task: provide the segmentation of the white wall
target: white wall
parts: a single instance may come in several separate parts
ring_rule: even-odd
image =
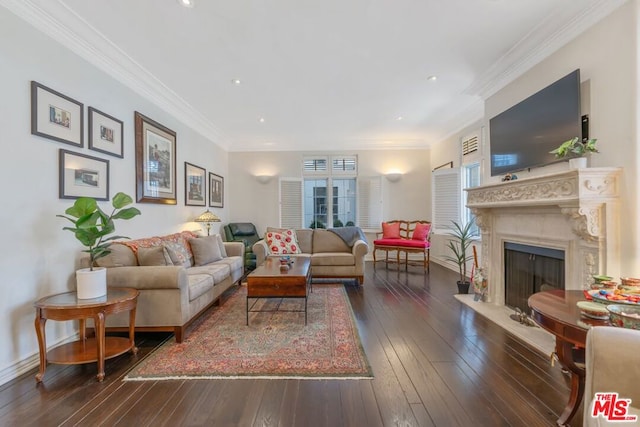
[[[278,199],[279,177],[302,177],[302,160],[304,155],[329,154],[358,155],[359,176],[372,176],[383,175],[393,170],[403,173],[401,180],[394,184],[383,178],[383,219],[431,219],[431,193],[430,150],[397,150],[350,152],[316,152],[312,153],[296,152],[229,152],[230,176],[232,184],[228,190],[229,212],[229,220],[233,222],[247,221],[255,224],[259,232],[263,234],[267,226],[277,226],[279,222],[279,203]],[[255,175],[270,175],[274,177],[268,184],[261,184],[256,180]]]
[[[14,377],[20,370],[32,367],[38,350],[34,326],[34,300],[50,294],[75,289],[74,272],[82,248],[71,234],[61,229],[66,223],[54,215],[62,213],[74,201],[58,199],[58,152],[61,148],[109,160],[110,166],[110,196],[121,190],[135,197],[134,111],[138,111],[177,132],[177,206],[137,204],[143,215],[130,221],[116,223],[118,233],[135,238],[197,228],[198,224],[189,222],[206,208],[184,206],[184,161],[192,163],[223,176],[227,175],[227,153],[133,92],[22,21],[4,8],[0,8],[0,140],[0,181],[5,204],[0,211],[0,233],[3,243],[0,249],[1,291],[0,310],[6,317],[0,326],[0,384]],[[85,148],[79,148],[30,134],[30,80],[37,81],[85,104]],[[124,158],[120,159],[87,149],[86,106],[92,106],[124,121]],[[48,345],[54,344],[73,335],[77,326],[70,322],[49,322],[46,327]],[[212,209],[225,220],[226,209]]]

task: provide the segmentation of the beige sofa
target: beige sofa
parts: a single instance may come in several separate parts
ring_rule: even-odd
[[[359,284],[363,284],[364,276],[364,258],[368,251],[368,243],[362,239],[356,240],[351,247],[339,236],[331,231],[323,229],[296,229],[297,242],[302,254],[291,255],[298,257],[310,257],[313,278],[352,278],[357,279]],[[253,245],[253,251],[256,256],[256,262],[258,266],[263,263],[265,258],[270,255],[270,250],[264,238]],[[282,229],[268,228],[267,233],[271,231],[282,231]]]
[[[244,245],[239,242],[223,242],[219,235],[198,238],[196,234],[189,232],[183,232],[167,236],[119,242],[110,246],[112,253],[98,260],[98,265],[107,268],[107,287],[130,287],[140,290],[136,312],[136,331],[174,331],[176,341],[181,343],[185,336],[186,328],[202,313],[220,298],[222,293],[239,282],[244,272]],[[109,330],[125,330],[129,324],[128,313],[118,313],[106,317],[106,325]]]

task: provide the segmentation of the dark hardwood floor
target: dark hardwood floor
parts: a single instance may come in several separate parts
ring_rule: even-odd
[[[568,381],[557,365],[551,368],[548,356],[539,354],[499,327],[454,299],[456,274],[435,264],[426,276],[419,267],[410,267],[408,274],[380,263],[376,269],[368,262],[364,286],[358,287],[349,282],[345,283],[365,350],[376,377],[372,380],[210,380],[125,382],[121,379],[135,363],[148,354],[168,336],[161,334],[137,334],[138,356],[125,355],[106,361],[106,378],[101,384],[95,381],[96,365],[49,365],[43,383],[36,386],[34,370],[0,387],[0,425],[5,426],[116,426],[444,426],[553,426],[569,395]],[[580,412],[572,422],[573,427],[583,424]]]

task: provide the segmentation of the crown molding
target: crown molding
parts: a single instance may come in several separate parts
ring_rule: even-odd
[[[576,16],[567,16],[567,12],[553,14],[541,22],[528,34],[515,45],[488,70],[477,78],[464,92],[470,95],[478,95],[485,100],[526,72],[599,21],[624,4],[628,0],[596,0],[587,6]],[[551,30],[558,27],[558,30]]]
[[[188,103],[165,85],[155,76],[135,61],[65,4],[62,0],[41,3],[47,7],[42,7],[31,0],[0,0],[0,4],[45,34],[61,44],[168,113],[209,140],[226,149],[228,145],[219,129]]]

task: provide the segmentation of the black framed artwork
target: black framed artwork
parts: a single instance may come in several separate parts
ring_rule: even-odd
[[[216,174],[209,172],[209,207],[215,207],[222,208],[224,205],[224,178]]]
[[[77,101],[63,94],[34,81],[31,81],[31,133],[39,136],[79,147],[83,147],[83,131],[84,121],[83,117],[84,105]]]
[[[62,149],[59,149],[59,198],[66,199],[74,199],[80,197],[91,197],[97,200],[109,200],[109,160],[102,159]]]

